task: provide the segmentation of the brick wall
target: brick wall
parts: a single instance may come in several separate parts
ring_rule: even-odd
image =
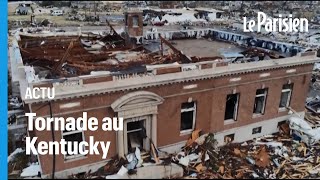
[[[197,102],[196,123],[196,128],[204,130],[206,132],[217,132],[231,128],[242,126],[255,122],[261,121],[285,115],[288,111],[282,112],[278,112],[282,85],[290,81],[294,84],[291,103],[291,107],[297,111],[303,111],[312,71],[313,65],[304,65],[287,68],[270,70],[222,77],[203,80],[144,88],[135,91],[141,90],[153,92],[164,98],[164,102],[158,108],[157,143],[159,147],[176,143],[187,139],[189,135],[180,136],[180,113],[181,103],[187,102],[189,98]],[[109,106],[117,99],[124,95],[134,91],[131,91],[125,91],[62,100],[57,100],[52,103],[52,109],[54,116],[73,116],[77,117],[82,116],[82,111],[88,111],[88,117],[95,116],[100,120],[104,117],[112,117],[116,115]],[[237,121],[231,124],[224,125],[224,120],[226,96],[234,91],[240,93],[240,97],[238,115]],[[268,93],[265,112],[261,117],[253,118],[253,107],[256,91],[263,86],[268,88]],[[58,156],[56,160],[56,171],[96,162],[102,160],[101,155],[93,156],[89,156],[83,159],[64,163],[63,156]],[[92,132],[85,132],[86,139],[90,135],[95,136],[96,140],[103,141],[112,141],[109,153],[109,157],[116,155],[116,132],[98,131]],[[49,116],[49,108],[47,104],[40,103],[38,104],[32,104],[31,109],[39,116]],[[46,163],[46,166],[42,166],[44,175],[51,172],[51,167],[52,157],[49,155],[45,156],[40,156],[41,163]],[[39,136],[39,140],[43,140],[47,141],[51,140],[51,132],[35,132],[35,136]],[[61,108],[61,105],[68,103],[76,103],[79,102],[78,106],[69,108]],[[61,137],[61,132],[56,132],[56,141]],[[197,84],[190,89],[182,87]],[[297,69],[292,73],[286,73],[290,69]]]
[[[128,16],[127,23],[129,34],[132,37],[139,36],[143,36],[143,20],[142,13],[136,12],[131,12],[127,14]],[[133,20],[136,16],[138,19],[138,26],[133,26]]]

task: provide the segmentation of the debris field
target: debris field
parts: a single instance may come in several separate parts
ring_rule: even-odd
[[[98,179],[102,178],[111,179],[120,174],[127,173],[129,176],[136,173],[139,168],[145,166],[165,166],[174,163],[180,165],[183,169],[183,177],[168,177],[171,178],[197,179],[221,178],[222,179],[271,179],[316,178],[320,176],[320,145],[319,140],[312,143],[305,142],[301,137],[292,132],[300,130],[293,126],[308,122],[298,118],[293,117],[279,125],[279,132],[271,135],[268,135],[241,143],[234,143],[229,141],[232,139],[226,139],[226,145],[218,147],[213,133],[203,134],[201,130],[195,130],[187,141],[181,152],[170,154],[157,149],[152,143],[151,152],[141,151],[137,147],[134,153],[128,154],[126,158],[113,157],[107,164],[96,172],[70,176],[70,178],[76,179],[81,178],[89,178]],[[314,126],[312,130],[316,130]]]

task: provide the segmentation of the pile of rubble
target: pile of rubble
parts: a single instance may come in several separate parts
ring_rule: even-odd
[[[138,147],[135,148],[135,152],[127,155],[126,158],[120,158],[117,156],[113,157],[106,165],[96,171],[97,172],[91,173],[90,171],[85,174],[79,174],[70,176],[69,178],[74,179],[102,179],[100,178],[109,179],[140,179],[151,178],[155,179],[172,178],[182,177],[183,173],[183,169],[178,165],[171,162],[171,155],[167,154],[168,153],[158,151],[152,143],[152,152],[141,151]]]
[[[88,21],[99,21],[99,15],[95,16],[93,15],[89,15],[78,13],[74,14],[68,14],[68,17],[67,15],[66,20],[73,21],[83,21],[81,22]]]
[[[21,98],[16,96],[9,96],[8,101],[8,110],[22,109],[23,108],[23,104]]]
[[[214,138],[212,134],[207,134],[199,136],[199,131],[194,131],[191,137],[184,148],[184,151],[175,156],[176,162],[184,166],[184,178],[245,178],[268,178],[272,179],[279,178],[310,178],[319,177],[320,173],[320,147],[319,139],[311,143],[306,143],[300,136],[293,132],[300,129],[295,127],[300,127],[298,123],[306,122],[298,118],[290,118],[290,124],[285,123],[280,126],[280,133],[269,135],[242,143],[230,143],[221,147],[217,147]],[[318,131],[319,136],[319,129],[313,129],[313,131]]]
[[[319,177],[320,173],[320,146],[319,139],[316,141],[307,141],[299,133],[304,132],[307,136],[309,131],[319,131],[320,129],[307,130],[306,121],[296,117],[291,117],[289,121],[284,123],[279,126],[279,133],[265,136],[241,143],[234,143],[228,142],[225,146],[218,147],[213,134],[201,134],[201,130],[195,130],[180,153],[172,154],[165,153],[160,151],[151,143],[151,152],[144,152],[137,148],[125,158],[114,157],[103,167],[93,173],[89,172],[83,175],[74,175],[70,177],[74,179],[81,178],[99,178],[114,179],[123,178],[127,179],[132,178],[156,178],[173,178],[196,179],[219,178],[227,179],[232,178],[240,179],[241,178],[267,178],[274,179],[279,178],[283,179],[292,178],[312,178]]]
[[[306,102],[306,109],[308,110],[305,114],[305,120],[309,122],[312,126],[316,127],[320,127],[320,96],[315,96],[317,97],[311,98]]]

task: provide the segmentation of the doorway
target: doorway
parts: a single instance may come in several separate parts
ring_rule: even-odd
[[[144,140],[146,137],[145,120],[139,120],[141,121],[128,122],[127,125],[127,137],[128,151],[129,153],[134,152],[135,148],[137,147],[141,149],[144,147]]]
[[[151,128],[150,117],[148,116],[140,116],[142,117],[138,117],[127,119],[125,121],[125,127],[124,127],[126,131],[124,131],[124,144],[125,154],[131,153],[135,151],[136,147],[146,150],[150,150],[150,144],[149,140],[151,132]]]

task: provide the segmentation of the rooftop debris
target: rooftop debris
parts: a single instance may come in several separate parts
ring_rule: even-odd
[[[207,61],[220,60],[223,58],[218,56],[208,57],[188,56],[176,48],[172,43],[160,36],[160,49],[153,51],[148,50],[147,45],[131,45],[127,44],[125,38],[119,35],[108,22],[111,30],[110,33],[102,35],[89,34],[78,36],[33,37],[20,36],[21,40],[19,43],[20,50],[23,61],[26,66],[30,66],[34,68],[35,73],[39,79],[46,78],[55,78],[61,76],[66,77],[70,77],[89,74],[93,71],[107,71],[117,73],[122,71],[136,73],[147,73],[145,65],[168,64],[176,62],[180,64],[187,63],[194,63],[202,61]],[[259,60],[274,59],[280,57],[276,53],[256,48],[250,48],[238,55],[232,62],[247,62]],[[164,54],[164,48],[164,43],[168,48]]]
[[[245,55],[245,57],[251,57],[249,58],[255,57],[259,57],[259,60],[264,60],[265,56],[268,55],[268,56],[273,58],[275,59],[280,58],[279,54],[278,54],[274,52],[269,50],[265,50],[260,48],[251,48],[253,47],[249,48],[245,51],[241,53]]]
[[[115,33],[116,34],[109,34],[98,39],[97,37],[92,37],[87,39],[75,37],[56,38],[52,37],[46,38],[26,38],[22,37],[22,41],[19,44],[24,63],[26,65],[39,67],[37,71],[50,71],[49,75],[43,75],[47,78],[53,77],[59,67],[62,72],[60,73],[66,77],[86,74],[90,74],[91,71],[111,71],[111,72],[128,70],[137,67],[142,67],[145,65],[165,64],[177,62],[180,63],[186,63],[210,60],[210,58],[188,57],[172,46],[169,42],[164,39],[161,40],[172,49],[173,53],[169,53],[161,56],[157,52],[149,53],[143,46],[131,47],[125,46],[124,42],[119,35]]]

